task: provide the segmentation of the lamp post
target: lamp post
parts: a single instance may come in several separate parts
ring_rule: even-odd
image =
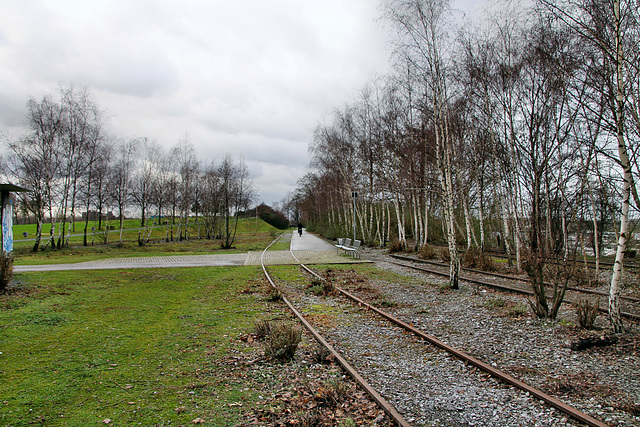
[[[352,191],[353,205],[353,242],[355,242],[356,238],[356,199],[358,196],[358,192],[356,191]]]

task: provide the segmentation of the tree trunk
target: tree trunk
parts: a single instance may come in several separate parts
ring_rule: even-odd
[[[598,234],[599,236],[599,230],[597,218],[597,214],[595,202],[591,189],[589,189],[589,196],[591,204],[592,212],[592,219],[594,230],[593,236],[594,242],[595,269],[596,280],[598,280],[599,275],[600,271],[600,248]]]
[[[398,226],[397,224],[398,230],[398,239],[403,248],[407,247],[406,246],[406,241],[404,221],[403,215],[401,212],[399,197],[397,191],[394,195],[394,205]]]
[[[617,87],[615,116],[619,157],[623,172],[624,179],[622,197],[622,211],[620,217],[620,228],[617,245],[616,256],[610,285],[608,310],[610,323],[615,333],[623,333],[623,326],[621,318],[619,297],[620,291],[620,284],[623,268],[623,258],[626,247],[632,178],[631,165],[624,137],[624,114],[624,81],[623,70],[624,62],[621,27],[621,21],[620,0],[614,0],[616,47],[616,79]]]

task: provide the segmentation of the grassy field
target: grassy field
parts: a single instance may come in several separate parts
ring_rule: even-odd
[[[231,356],[247,351],[236,338],[252,330],[254,320],[269,314],[266,299],[250,290],[261,286],[259,269],[248,267],[224,268],[214,268],[99,271],[20,274],[18,290],[0,296],[0,425],[25,426],[33,423],[48,425],[96,425],[109,419],[112,425],[187,425],[197,418],[206,419],[206,425],[235,425],[246,406],[256,405],[258,383],[230,381],[218,372]]]
[[[290,321],[284,305],[270,299],[270,287],[263,281],[260,267],[228,267],[50,272],[16,274],[16,286],[0,296],[0,425],[13,426],[45,425],[52,426],[110,425],[117,426],[143,425],[150,426],[191,425],[196,421],[208,426],[236,426],[251,413],[281,412],[289,405],[281,395],[291,387],[292,375],[298,376],[300,385],[310,380],[312,374],[331,384],[342,380],[343,372],[333,366],[328,374],[321,371],[307,372],[314,343],[307,341],[302,343],[307,359],[299,359],[297,367],[285,367],[267,362],[251,363],[262,356],[262,348],[249,338],[257,319]],[[199,239],[180,242],[158,241],[139,248],[136,237],[122,245],[72,246],[68,248],[30,253],[28,245],[15,251],[17,265],[76,262],[115,257],[241,252],[262,250],[282,232],[259,220],[240,221],[234,250],[221,250],[219,241]],[[288,266],[276,270],[283,279],[291,281],[303,280],[299,268]],[[270,250],[287,250],[291,241],[289,230]]]
[[[171,426],[200,424],[205,426],[272,425],[272,419],[304,420],[304,409],[314,402],[334,416],[338,408],[341,413],[332,424],[344,427],[356,425],[351,417],[359,419],[358,425],[370,425],[381,413],[335,364],[319,365],[314,355],[318,345],[305,334],[294,361],[283,364],[265,360],[263,347],[252,334],[259,319],[296,324],[283,303],[272,298],[271,288],[263,279],[260,267],[226,267],[68,272],[23,273],[18,276],[18,285],[0,297],[0,425],[18,427],[34,425],[61,426],[109,425],[114,426]],[[278,279],[302,285],[308,280],[295,265],[272,268]],[[315,389],[348,391],[349,402],[341,400],[334,409],[314,393]],[[375,274],[372,265],[342,267]]]
[[[35,253],[31,252],[32,242],[16,242],[14,252],[16,265],[52,264],[90,261],[100,259],[119,257],[139,257],[171,255],[191,255],[221,253],[235,253],[262,250],[283,231],[278,230],[261,220],[249,219],[244,219],[239,222],[234,248],[225,250],[220,249],[221,240],[197,239],[197,233],[192,233],[193,238],[182,242],[174,241],[166,242],[164,238],[157,240],[151,240],[147,245],[140,247],[137,242],[137,231],[131,230],[124,234],[129,237],[123,241],[123,245],[119,245],[116,240],[110,244],[98,244],[86,246],[82,246],[80,242],[71,242],[70,246],[59,250],[49,248]],[[288,241],[277,244],[276,248],[283,249],[288,249]],[[138,222],[129,222],[129,225],[134,225]],[[290,234],[290,230],[283,233]]]

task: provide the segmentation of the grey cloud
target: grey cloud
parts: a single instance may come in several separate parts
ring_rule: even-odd
[[[60,0],[49,4],[33,0],[23,0],[8,3],[0,16],[0,59],[6,71],[0,71],[0,81],[12,89],[0,97],[0,124],[2,128],[14,126],[21,120],[27,98],[56,90],[60,83],[88,87],[111,118],[109,128],[124,138],[146,136],[169,148],[188,132],[203,164],[228,153],[244,156],[267,200],[277,201],[293,188],[308,162],[307,147],[316,124],[329,110],[342,105],[372,77],[388,68],[388,52],[374,22],[377,17],[376,3],[369,0],[281,0],[274,2],[259,0],[228,1],[192,0],[185,2],[160,2],[149,0]]]

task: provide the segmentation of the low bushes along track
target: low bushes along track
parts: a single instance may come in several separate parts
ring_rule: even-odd
[[[398,319],[366,302],[352,294],[337,287],[333,287],[339,294],[354,302],[360,307],[366,308],[367,312],[374,313],[394,325],[435,346],[451,355],[510,386],[522,391],[541,400],[577,421],[590,426],[607,426],[602,422],[523,382],[449,345],[403,321]],[[317,341],[331,352],[335,358],[354,379],[380,406],[394,421],[397,425],[404,426],[411,425],[381,394],[377,392],[357,370],[340,354],[336,350],[303,315],[301,310],[297,309],[291,301],[308,306],[309,302],[305,302],[304,292],[292,286],[277,286],[264,264],[262,263],[264,274],[272,286],[282,292],[283,300],[294,314],[313,335]],[[397,334],[393,337],[381,338],[387,342],[394,342],[395,345],[385,347],[393,347],[396,353],[412,346],[411,340],[405,335],[400,334],[404,342],[399,342]],[[299,265],[318,281],[326,280],[304,265]],[[388,326],[377,328],[375,335],[379,337],[385,334],[385,330],[389,330]],[[357,316],[350,316],[352,321],[358,321],[352,317],[364,319],[369,317],[359,311]],[[412,373],[408,371],[401,376],[411,377]],[[477,372],[471,371],[469,375],[477,377]],[[391,390],[387,390],[388,394],[399,395]],[[351,323],[350,328],[359,329]],[[434,352],[430,350],[425,348],[425,352]]]
[[[459,279],[478,285],[505,291],[528,295],[533,295],[533,293],[528,285],[530,279],[514,276],[488,272],[467,268],[460,269],[468,273]],[[414,264],[409,264],[396,262],[397,265],[416,270],[445,277],[449,277],[448,265],[437,261],[422,260],[417,258],[399,255],[391,255],[393,259],[409,262]],[[591,297],[592,298],[602,297],[606,299],[608,294],[600,291],[569,286],[564,301],[575,304],[579,298]],[[640,320],[640,299],[626,296],[620,296],[623,309],[620,315],[635,320]],[[598,309],[605,314],[608,310],[604,307]],[[416,263],[423,264],[420,266],[414,265]],[[424,264],[431,266],[426,268]],[[546,286],[552,286],[550,283]]]

